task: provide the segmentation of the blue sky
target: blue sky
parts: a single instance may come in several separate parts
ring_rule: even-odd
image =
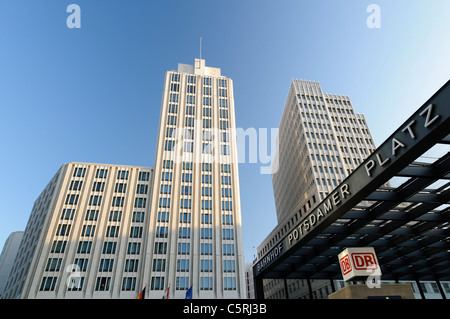
[[[10,233],[25,228],[34,201],[62,164],[73,161],[148,166],[153,167],[164,76],[165,71],[176,69],[178,63],[192,64],[199,55],[199,38],[202,37],[202,54],[207,66],[220,67],[223,75],[233,78],[237,126],[244,128],[277,128],[292,78],[319,81],[324,92],[349,96],[357,112],[365,114],[378,146],[415,110],[450,78],[450,1],[379,1],[375,0],[311,1],[232,1],[168,1],[0,0],[0,166],[2,170],[0,181],[0,246]],[[256,253],[256,248],[277,223],[270,175],[260,175],[260,164],[244,163],[239,165],[245,260],[250,262]],[[81,29],[68,29],[66,7],[73,2],[81,7]],[[366,21],[370,14],[365,10],[372,2],[380,7],[381,28],[368,28]]]

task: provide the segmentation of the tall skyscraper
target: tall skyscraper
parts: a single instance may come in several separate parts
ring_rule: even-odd
[[[168,293],[169,298],[184,298],[186,290],[192,287],[193,298],[245,298],[244,255],[243,257],[240,199],[235,135],[230,133],[235,129],[235,117],[232,79],[222,76],[220,68],[205,67],[205,60],[195,58],[195,65],[178,64],[178,71],[170,71],[166,73],[160,117],[160,122],[154,170],[155,174],[153,189],[149,242],[146,253],[147,259],[144,273],[149,298],[159,298]]]
[[[87,163],[68,163],[61,167],[35,202],[28,222],[2,298],[135,298],[144,285],[142,272],[148,236],[148,228],[153,180],[153,172],[151,168]]]
[[[277,155],[279,162],[278,171],[272,175],[274,193],[278,222],[281,222],[294,211],[305,211],[309,209],[326,196],[356,167],[376,148],[364,115],[355,113],[349,97],[331,94],[324,94],[318,82],[292,80],[286,103],[279,127],[279,147]]]
[[[364,115],[355,113],[349,97],[332,94],[324,94],[318,82],[298,80],[292,80],[279,127],[279,145],[275,163],[278,159],[278,168],[273,171],[272,178],[278,225],[258,248],[258,256],[261,257],[277,243],[274,238],[280,239],[294,226],[301,216],[307,213],[318,204],[376,148]],[[273,290],[270,294],[274,295],[278,293],[277,289]],[[322,288],[324,283],[315,282]],[[267,287],[276,288],[273,283]],[[302,286],[295,282],[293,286]]]
[[[187,290],[191,288],[193,298],[246,298],[237,156],[236,151],[234,102],[232,80],[222,76],[219,68],[205,67],[205,60],[195,59],[195,65],[178,64],[178,71],[166,72],[154,172],[152,168],[101,164],[71,163],[62,166],[35,202],[3,296],[7,298],[135,298],[145,289],[145,298],[184,298]]]

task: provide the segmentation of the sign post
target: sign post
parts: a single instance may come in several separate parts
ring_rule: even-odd
[[[381,276],[381,270],[373,247],[365,247],[361,248],[348,248],[341,252],[338,256],[341,270],[344,281],[364,279],[368,277],[375,276]]]

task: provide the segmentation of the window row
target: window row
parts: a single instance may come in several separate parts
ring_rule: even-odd
[[[80,241],[77,246],[76,253],[81,254],[87,254],[91,253],[92,241]],[[50,252],[53,253],[64,253],[67,245],[67,241],[58,240],[53,242]],[[102,254],[115,254],[117,245],[117,242],[113,241],[106,241],[103,245]],[[141,243],[129,242],[127,248],[127,254],[140,254]]]

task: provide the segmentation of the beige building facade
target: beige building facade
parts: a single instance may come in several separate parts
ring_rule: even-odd
[[[24,299],[47,298],[135,298],[142,288],[143,280],[142,272],[148,236],[147,229],[150,217],[150,213],[153,173],[151,168],[129,166],[85,163],[67,163],[61,167],[35,202],[18,252],[2,298],[20,298]]]

